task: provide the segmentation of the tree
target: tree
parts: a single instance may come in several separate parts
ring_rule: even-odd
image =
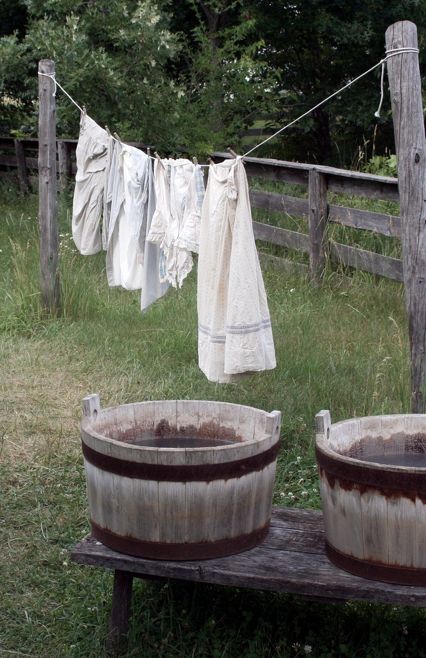
[[[346,2],[339,0],[254,0],[248,3],[256,19],[259,35],[266,45],[260,53],[261,60],[276,68],[280,76],[280,101],[282,124],[299,115],[376,63],[384,56],[384,36],[386,28],[395,21],[406,19],[414,21],[418,26],[420,42],[424,43],[426,28],[426,0],[408,0],[404,3],[394,0],[371,0],[367,4],[361,0]],[[296,125],[284,138],[287,157],[293,156],[322,163],[340,161],[347,162],[350,158],[352,149],[372,133],[377,122],[374,117],[379,97],[378,70],[333,101],[314,112],[311,117]],[[388,106],[377,132],[377,140],[388,144],[393,142]]]
[[[101,124],[108,124],[120,134],[160,144],[167,144],[174,131],[174,102],[179,92],[178,85],[168,77],[165,69],[167,61],[172,58],[179,47],[179,42],[169,30],[167,17],[162,8],[150,0],[105,0],[89,1],[51,0],[47,2],[27,0],[28,24],[25,36],[21,40],[16,32],[0,39],[0,83],[2,114],[12,122],[11,112],[6,109],[14,104],[14,124],[8,124],[20,133],[34,132],[37,121],[37,64],[39,59],[48,58],[55,60],[57,79],[80,105],[85,105],[89,113]],[[73,105],[58,91],[58,134],[75,136],[78,131],[78,113]]]

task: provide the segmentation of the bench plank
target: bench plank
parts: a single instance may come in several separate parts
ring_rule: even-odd
[[[303,510],[283,508],[274,508],[270,533],[261,546],[240,554],[216,559],[197,561],[158,561],[133,557],[113,551],[92,538],[87,538],[78,543],[72,552],[71,559],[78,563],[129,572],[138,577],[156,577],[292,593],[324,600],[355,600],[416,606],[426,606],[426,587],[415,587],[387,584],[358,577],[336,568],[326,557],[323,540],[322,513],[315,510]]]

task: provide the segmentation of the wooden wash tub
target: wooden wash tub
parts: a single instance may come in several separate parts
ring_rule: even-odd
[[[392,415],[357,418],[331,424],[329,411],[322,411],[316,417],[316,456],[319,469],[327,554],[334,564],[357,575],[376,580],[409,585],[426,585],[426,415]]]
[[[154,401],[123,405],[101,410],[99,396],[91,395],[84,399],[81,430],[92,534],[108,547],[124,553],[156,559],[200,559],[232,554],[251,548],[261,542],[267,534],[271,513],[273,489],[279,440],[281,414],[276,411],[268,413],[254,408],[232,404],[203,401]]]

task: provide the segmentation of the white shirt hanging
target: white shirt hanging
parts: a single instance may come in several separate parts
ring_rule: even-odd
[[[76,153],[77,168],[73,201],[72,222],[72,235],[78,251],[83,255],[91,255],[100,251],[102,247],[100,227],[100,220],[102,215],[105,180],[105,170],[108,159],[108,153],[109,137],[106,131],[97,124],[83,111],[80,120],[80,130]]]

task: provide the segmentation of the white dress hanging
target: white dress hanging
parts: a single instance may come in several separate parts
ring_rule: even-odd
[[[198,346],[199,366],[210,381],[228,383],[241,373],[273,369],[276,365],[274,346],[268,305],[254,237],[247,179],[241,158],[210,166],[208,184],[202,210],[198,267],[197,307],[198,311]]]

